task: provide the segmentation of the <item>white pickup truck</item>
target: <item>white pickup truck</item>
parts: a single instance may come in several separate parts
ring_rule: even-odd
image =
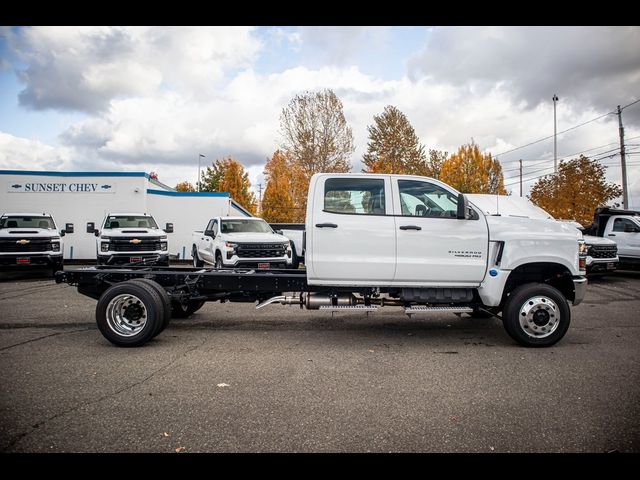
[[[52,273],[62,269],[64,246],[62,238],[65,234],[74,232],[74,228],[72,223],[65,224],[65,229],[58,230],[52,215],[45,213],[4,213],[0,218],[0,266],[10,267],[34,265],[51,267]]]
[[[261,218],[235,217],[216,217],[210,219],[204,231],[197,231],[193,233],[192,257],[194,267],[200,267],[206,264],[213,265],[217,268],[232,267],[249,267],[261,269],[284,268],[292,268],[292,249],[289,239],[274,232],[272,228]]]
[[[169,259],[167,233],[173,233],[173,223],[167,223],[164,230],[160,229],[152,216],[145,213],[109,213],[104,218],[99,229],[95,228],[95,223],[87,222],[87,232],[96,235],[96,256],[98,265],[135,264],[143,263],[169,266]]]
[[[593,224],[583,230],[585,234],[596,236],[615,241],[617,245],[620,266],[624,268],[640,268],[640,211],[615,209],[607,207],[600,207],[595,210]]]
[[[211,263],[216,252],[233,262],[241,237],[225,240],[225,250],[205,248],[207,231],[220,237],[212,222],[196,238],[200,246],[194,253],[196,268],[164,269],[159,267],[106,270],[100,267],[59,272],[55,281],[76,285],[79,292],[97,300],[96,320],[101,333],[116,346],[141,346],[162,331],[176,312],[194,313],[206,301],[257,302],[256,309],[277,303],[333,312],[373,312],[382,307],[399,307],[409,316],[421,314],[467,313],[473,316],[496,316],[502,320],[506,331],[516,342],[529,347],[548,347],[559,341],[569,329],[571,314],[570,304],[577,305],[584,299],[587,281],[585,274],[586,249],[580,230],[550,218],[530,218],[488,213],[451,187],[433,178],[403,175],[320,173],[311,178],[307,202],[305,259],[306,269],[262,270],[253,268],[207,269],[200,265],[205,250]],[[217,218],[218,225],[226,218]]]

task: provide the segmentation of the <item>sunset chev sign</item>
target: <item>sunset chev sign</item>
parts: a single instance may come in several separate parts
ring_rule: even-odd
[[[68,193],[72,194],[77,193],[116,193],[116,184],[108,182],[99,182],[95,183],[89,182],[12,182],[7,184],[7,192],[12,193]]]

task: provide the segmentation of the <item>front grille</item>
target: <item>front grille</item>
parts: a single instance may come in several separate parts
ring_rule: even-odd
[[[281,257],[285,256],[286,250],[283,244],[277,244],[258,243],[254,244],[238,244],[236,251],[239,258],[268,258]]]
[[[161,242],[156,239],[138,239],[142,242],[135,244],[129,242],[135,238],[130,236],[130,238],[124,237],[125,238],[111,239],[109,243],[109,247],[110,251],[121,252],[129,252],[152,251],[157,251],[161,249]]]
[[[0,252],[15,253],[43,252],[52,250],[51,239],[31,238],[27,237],[23,238],[16,237],[15,239],[4,239],[0,240]],[[23,245],[16,243],[18,241],[23,239],[31,241]]]
[[[591,246],[588,251],[588,255],[594,258],[599,258],[597,259],[606,258],[615,258],[617,255],[617,246]]]

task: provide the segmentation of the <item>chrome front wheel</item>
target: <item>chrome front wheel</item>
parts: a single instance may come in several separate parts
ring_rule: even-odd
[[[534,338],[545,338],[553,334],[557,329],[560,324],[561,319],[561,315],[558,307],[554,301],[548,297],[544,296],[537,296],[526,300],[521,307],[519,317],[521,327],[526,334]]]

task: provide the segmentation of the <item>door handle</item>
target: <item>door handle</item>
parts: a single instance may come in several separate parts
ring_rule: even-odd
[[[420,226],[412,225],[405,225],[398,228],[401,230],[418,230],[418,231],[422,229]]]
[[[617,236],[614,234],[608,234],[608,236]]]
[[[337,228],[338,226],[337,224],[331,223],[319,223],[315,225],[315,226],[319,228]]]

